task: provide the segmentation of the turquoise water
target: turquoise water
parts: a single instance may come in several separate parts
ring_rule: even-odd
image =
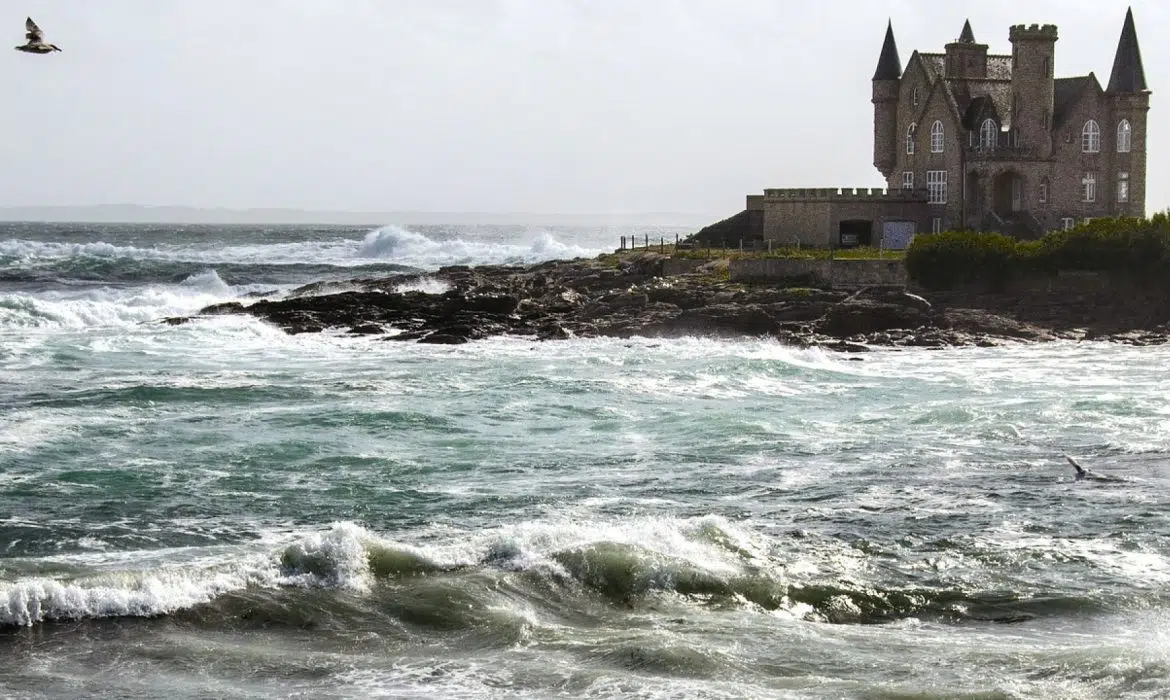
[[[540,342],[503,338],[446,348],[315,333],[290,337],[250,317],[218,317],[173,327],[154,320],[252,293],[279,293],[301,283],[463,263],[526,262],[600,253],[629,231],[507,228],[177,228],[0,224],[0,695],[27,697],[225,697],[1070,698],[1163,697],[1170,693],[1170,519],[1166,461],[1170,424],[1164,381],[1170,350],[1085,343],[935,351],[876,351],[857,358],[754,340],[653,339]],[[1067,452],[1113,480],[1076,482],[1062,455]]]

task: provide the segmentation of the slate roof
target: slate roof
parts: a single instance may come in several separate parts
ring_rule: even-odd
[[[1132,9],[1128,9],[1122,32],[1118,45],[1107,90],[1111,93],[1120,92],[1144,92],[1148,89],[1133,17]]]
[[[900,78],[902,74],[902,66],[898,52],[892,28],[892,19],[888,25],[878,63],[872,80],[895,80]]]

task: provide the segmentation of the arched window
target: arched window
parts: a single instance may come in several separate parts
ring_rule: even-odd
[[[1082,151],[1086,153],[1096,153],[1100,152],[1100,129],[1098,123],[1094,120],[1090,120],[1085,123],[1082,133]]]
[[[1117,129],[1117,152],[1122,153],[1130,153],[1132,146],[1132,130],[1130,122],[1123,118],[1119,123]]]
[[[998,127],[994,119],[988,118],[982,122],[980,129],[979,144],[980,149],[990,149],[995,148],[998,144]]]
[[[915,141],[916,123],[911,123],[907,129],[905,140],[906,153],[912,156],[915,152]]]
[[[944,128],[941,121],[936,120],[931,127],[931,153],[942,153],[944,149]]]

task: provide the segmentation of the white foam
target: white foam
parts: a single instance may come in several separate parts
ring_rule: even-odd
[[[470,240],[462,237],[444,240],[435,240],[424,235],[396,226],[388,226],[369,232],[361,243],[357,252],[357,257],[379,260],[428,269],[434,269],[446,265],[527,264],[552,260],[594,256],[609,249],[590,249],[560,242],[549,232],[539,232],[526,243],[507,243]]]
[[[86,580],[66,582],[43,578],[24,579],[11,583],[0,583],[0,625],[28,626],[43,621],[125,616],[146,617],[171,613],[210,601],[223,593],[244,588],[249,578],[239,571],[197,572],[182,570],[160,570],[151,572],[124,572],[99,575]]]
[[[0,294],[0,328],[27,328],[54,327],[75,329],[113,326],[130,327],[167,316],[191,313],[207,305],[236,298],[245,288],[233,288],[225,283],[213,269],[186,278],[178,285],[155,285],[127,288],[102,287],[77,290],[59,290],[34,294],[20,292]]]

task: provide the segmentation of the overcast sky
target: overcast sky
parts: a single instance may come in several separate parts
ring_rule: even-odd
[[[882,186],[872,162],[872,112],[870,84],[888,18],[892,18],[903,64],[915,49],[940,52],[970,17],[977,39],[997,53],[1009,53],[1008,26],[1014,23],[1057,23],[1057,76],[1095,73],[1106,84],[1128,2],[1109,0],[983,0],[973,3],[927,0],[848,1],[726,0],[0,0],[11,46],[23,42],[23,18],[29,13],[63,52],[45,56],[0,52],[0,206],[131,203],[376,211],[403,210],[621,213],[667,211],[726,216],[742,208],[744,195],[770,186]],[[1134,11],[1152,98],[1147,211],[1170,207],[1170,109],[1170,42],[1157,31],[1170,25],[1170,2],[1134,0]]]

